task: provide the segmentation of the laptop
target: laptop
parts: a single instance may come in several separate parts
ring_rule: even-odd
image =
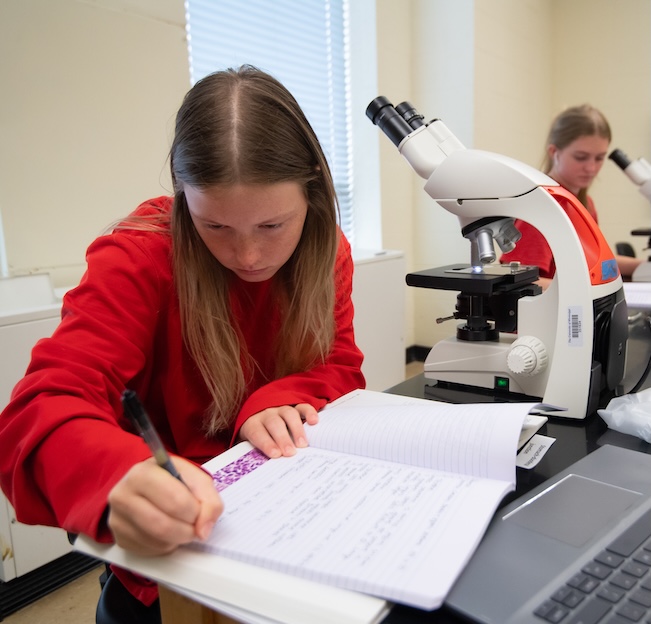
[[[472,621],[484,624],[541,624],[556,622],[567,624],[651,622],[651,455],[606,444],[531,491],[498,511],[479,547],[445,601],[446,607]]]

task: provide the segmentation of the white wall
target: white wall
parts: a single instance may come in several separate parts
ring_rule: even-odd
[[[602,110],[609,120],[613,134],[612,148],[619,147],[633,159],[642,156],[651,162],[651,2],[647,0],[623,0],[617,3],[606,0],[573,0],[560,3],[556,1],[554,17],[556,31],[554,64],[558,86],[554,95],[554,114],[568,105],[589,102]],[[640,255],[647,256],[649,251],[642,251],[648,240],[643,237],[630,237],[630,229],[637,227],[651,227],[651,210],[649,203],[613,163],[607,162],[591,189],[599,214],[601,228],[611,245],[620,240],[628,240],[633,243]]]
[[[36,270],[49,270],[56,286],[77,282],[83,270],[85,248],[109,222],[130,212],[143,199],[170,191],[166,160],[174,115],[189,84],[183,3],[178,0],[2,0],[0,7],[0,67],[2,138],[0,145],[0,207],[5,231],[9,268],[15,275]]]

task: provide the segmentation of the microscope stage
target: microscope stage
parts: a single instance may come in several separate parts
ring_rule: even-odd
[[[411,286],[438,289],[459,291],[472,294],[485,295],[490,295],[498,291],[502,291],[520,287],[535,282],[539,276],[538,267],[534,266],[498,264],[484,266],[482,273],[475,272],[471,266],[459,264],[445,266],[407,274],[406,283]]]

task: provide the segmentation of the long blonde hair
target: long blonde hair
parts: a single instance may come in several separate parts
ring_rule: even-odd
[[[577,139],[584,136],[597,136],[607,139],[609,143],[612,139],[611,129],[607,120],[601,111],[588,104],[584,104],[568,108],[556,116],[551,125],[545,146],[545,155],[543,165],[543,172],[548,174],[552,170],[553,162],[548,149],[551,144],[559,149],[563,149]],[[582,188],[577,196],[583,205],[588,207],[587,188]]]
[[[247,184],[269,184],[288,181],[300,182],[309,203],[301,239],[293,255],[273,279],[282,321],[276,347],[275,378],[303,370],[323,361],[332,347],[335,332],[334,313],[335,298],[334,267],[339,240],[337,201],[330,170],[316,135],[293,96],[273,77],[251,66],[212,73],[198,82],[187,94],[177,115],[174,140],[170,152],[170,163],[174,189],[172,217],[173,265],[185,343],[203,377],[212,397],[212,405],[207,416],[207,432],[212,435],[231,426],[244,397],[256,363],[252,360],[229,308],[229,282],[232,274],[216,260],[199,237],[190,217],[183,189],[185,184],[201,190],[216,185]]]

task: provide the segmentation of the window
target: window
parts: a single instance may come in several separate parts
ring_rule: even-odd
[[[381,246],[377,131],[364,116],[366,104],[378,94],[373,92],[375,71],[374,0],[322,0],[278,0],[272,3],[267,0],[185,0],[191,77],[192,84],[212,71],[246,63],[254,65],[278,78],[296,97],[320,140],[332,171],[341,211],[341,225],[352,246],[376,248]],[[365,88],[360,92],[352,86],[359,70],[352,58],[351,48],[360,49],[360,41],[370,42],[356,60],[362,64],[364,75],[374,76],[356,81]],[[369,55],[373,60],[372,68],[367,67]],[[354,127],[360,124],[370,127],[361,130]],[[360,150],[365,156],[363,163],[359,159]],[[360,9],[368,8],[362,16]]]

